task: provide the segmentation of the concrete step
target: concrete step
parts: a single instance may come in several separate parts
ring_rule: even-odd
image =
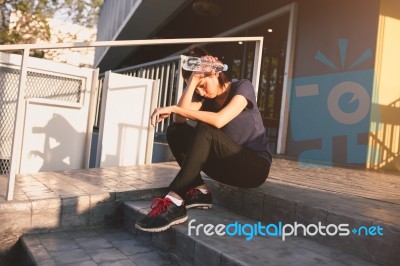
[[[400,265],[400,209],[398,204],[392,200],[378,200],[342,193],[337,193],[322,189],[316,189],[284,183],[280,183],[275,180],[268,181],[256,189],[241,189],[225,185],[210,179],[205,179],[206,183],[212,191],[213,202],[219,204],[225,208],[234,212],[267,224],[280,222],[293,225],[297,223],[307,225],[320,223],[325,226],[330,225],[331,232],[335,232],[333,225],[346,224],[350,231],[348,236],[323,236],[319,234],[307,237],[322,244],[354,254],[367,260],[386,265]]]
[[[38,266],[63,265],[80,265],[84,266],[99,265],[136,265],[148,266],[151,265],[177,265],[168,255],[157,250],[153,247],[139,240],[137,236],[133,235],[123,228],[87,228],[59,232],[45,233],[26,235],[21,238],[23,260],[20,265],[34,265]]]
[[[251,238],[249,234],[231,236],[227,234],[217,233],[216,228],[220,224],[227,226],[231,224],[238,225],[255,225],[258,221],[230,211],[223,207],[214,204],[212,209],[206,210],[189,209],[188,214],[189,218],[186,223],[174,226],[165,232],[157,233],[147,233],[134,229],[135,220],[142,218],[149,210],[150,201],[130,201],[123,204],[123,212],[125,228],[136,235],[145,242],[164,252],[170,253],[180,265],[302,265],[376,265],[371,262],[346,252],[303,237],[287,237],[284,242],[280,236],[263,236],[259,234]]]
[[[154,144],[153,144],[152,163],[168,162],[173,161],[175,160],[173,155],[166,141],[155,140]]]

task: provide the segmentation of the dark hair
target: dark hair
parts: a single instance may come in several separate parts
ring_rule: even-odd
[[[189,47],[187,51],[183,53],[183,55],[196,57],[200,57],[209,55],[214,56],[207,51],[203,48],[195,45],[193,45]],[[220,72],[218,76],[218,81],[221,87],[222,86],[225,84],[225,83],[230,81],[224,72]],[[184,70],[182,67],[182,75],[184,79],[188,80],[190,77],[192,73],[192,71],[190,71]]]

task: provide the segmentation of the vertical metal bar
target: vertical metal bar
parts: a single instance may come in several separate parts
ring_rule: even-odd
[[[178,63],[178,80],[176,90],[176,96],[174,104],[177,104],[181,96],[183,91],[184,81],[181,70],[182,62],[182,56],[181,56]]]
[[[241,69],[240,74],[240,79],[244,79],[245,76],[246,66],[245,64],[247,63],[247,56],[248,46],[249,46],[247,42],[244,42],[242,46],[243,46],[242,57]]]
[[[155,67],[153,66],[151,66],[151,72],[150,79],[155,80],[156,79],[155,76]]]
[[[162,74],[161,65],[157,64],[155,67],[155,73],[154,80],[157,80],[158,84],[159,85],[156,85],[160,87],[160,83],[161,85],[163,81],[162,78]],[[157,96],[155,100],[155,109],[158,105],[159,106],[160,93],[160,89],[158,87],[157,92]],[[155,137],[157,135],[158,131],[158,126],[156,126],[154,130]]]
[[[99,128],[98,139],[96,156],[96,160],[95,167],[100,167],[101,161],[102,144],[101,141],[103,137],[104,126],[105,112],[106,108],[108,91],[109,87],[109,82],[110,76],[112,73],[110,70],[106,72],[105,73],[103,81],[103,84],[101,88],[102,97],[101,100],[100,113],[98,125]]]
[[[90,101],[88,109],[88,116],[87,131],[86,142],[85,157],[84,168],[89,168],[90,160],[90,156],[92,141],[93,129],[94,125],[97,102],[98,88],[98,83],[99,69],[97,68],[93,70],[92,75],[90,91],[86,97],[88,96],[90,97]],[[87,88],[84,90],[88,89],[90,88]]]
[[[164,94],[163,93],[162,106],[164,106],[168,105],[167,100],[168,87],[170,78],[170,65],[168,62],[167,66],[166,71],[165,81],[163,85],[164,85],[162,89]],[[160,123],[159,124],[159,131],[162,132],[164,128],[165,124],[165,120],[164,120]]]
[[[163,103],[162,101],[163,106],[167,106],[168,105],[167,98],[169,88],[170,74],[170,64],[167,64],[166,72],[165,81],[163,88],[164,93],[163,96]]]
[[[157,64],[154,78],[155,80],[159,79],[160,71],[160,66],[158,65]]]
[[[256,41],[255,46],[254,61],[253,70],[252,83],[254,87],[256,98],[258,95],[258,89],[260,77],[261,64],[262,58],[263,42],[261,39],[260,41]]]
[[[283,89],[282,94],[280,115],[279,120],[279,124],[277,146],[277,154],[285,154],[286,150],[286,146],[289,117],[290,107],[290,93],[292,84],[291,84],[293,76],[293,66],[295,50],[296,29],[297,19],[297,3],[291,3],[289,25],[286,52],[285,68],[284,72],[285,74],[283,82]]]
[[[8,177],[7,189],[6,200],[12,200],[14,196],[15,180],[16,175],[19,164],[19,160],[21,151],[23,132],[23,124],[25,113],[25,101],[24,97],[26,88],[28,61],[30,48],[23,48],[23,55],[21,61],[21,66],[19,84],[18,92],[17,96],[16,113],[14,124],[14,128],[12,145],[10,165],[10,169]]]
[[[165,77],[165,65],[163,64],[159,67],[161,67],[160,74],[160,80],[158,96],[157,102],[157,106],[164,106],[162,100],[162,95],[164,92],[164,85],[166,81],[164,75]],[[159,133],[160,131],[160,124],[162,123],[158,123],[155,129],[155,133]]]
[[[165,65],[163,65],[165,64],[161,65],[161,72],[160,81],[161,79],[160,87],[159,96],[157,104],[158,106],[162,106],[163,105],[162,100],[163,89],[162,88],[164,87],[165,81]]]
[[[145,164],[151,164],[152,162],[152,155],[154,142],[155,132],[155,128],[149,124],[148,127],[148,131],[146,145],[145,160]],[[153,81],[152,93],[151,98],[150,109],[150,113],[157,105],[157,100],[159,92],[159,81],[158,79]]]
[[[172,105],[174,104],[173,101],[172,96],[173,98],[174,85],[176,77],[175,73],[176,71],[176,66],[174,62],[171,62],[171,76],[169,85],[168,96],[168,105]]]
[[[95,124],[98,128],[99,125],[100,113],[101,100],[102,94],[102,89],[104,81],[104,76],[99,79],[99,81],[97,91],[98,91],[97,98],[96,109],[95,120]]]
[[[175,62],[172,62],[170,63],[171,67],[171,71],[169,87],[168,92],[168,98],[167,96],[169,106],[174,105],[173,100],[173,96],[175,88],[174,87],[175,82],[176,78],[176,66]],[[166,123],[164,123],[163,132],[166,132],[167,130],[168,125],[169,125],[172,118],[172,116],[170,116],[166,121]]]

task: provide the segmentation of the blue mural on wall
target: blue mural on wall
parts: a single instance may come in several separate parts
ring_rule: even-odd
[[[294,141],[320,140],[320,149],[311,148],[300,153],[298,159],[302,161],[313,160],[326,162],[329,166],[334,160],[334,154],[342,158],[342,162],[350,164],[362,164],[366,162],[368,149],[367,140],[370,123],[371,102],[373,89],[374,69],[362,70],[353,70],[353,68],[361,64],[373,56],[372,50],[368,49],[357,58],[356,62],[346,63],[346,58],[348,43],[348,39],[340,39],[338,42],[341,66],[336,65],[320,51],[316,52],[315,59],[331,69],[329,74],[292,79],[290,116],[292,135]],[[344,144],[340,146],[341,152],[337,151],[335,139],[340,139]]]

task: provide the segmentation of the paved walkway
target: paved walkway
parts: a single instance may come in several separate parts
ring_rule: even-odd
[[[111,204],[134,198],[151,198],[155,195],[160,196],[160,188],[167,188],[179,169],[176,162],[157,163],[158,164],[124,167],[96,168],[69,171],[41,173],[17,176],[14,201],[5,201],[7,180],[5,176],[0,176],[0,221],[7,221],[3,214],[9,212],[22,212],[26,209],[32,213],[27,215],[18,227],[31,229],[46,226],[52,223],[41,216],[46,215],[51,218],[48,209],[53,209],[55,214],[58,210],[58,205],[63,204],[61,218],[54,219],[53,224],[60,224],[72,223],[83,226],[102,223],[101,217],[105,217],[110,214],[105,213],[108,207],[104,207],[98,214],[93,211],[83,218],[80,212],[98,206],[106,200]],[[383,221],[400,227],[400,174],[359,169],[336,167],[319,167],[315,165],[305,165],[291,160],[280,158],[275,158],[270,172],[270,176],[265,183],[255,190],[265,193],[274,193],[278,195],[284,195],[293,202],[304,201],[317,203],[321,208],[353,213],[378,221]],[[233,194],[232,202],[239,205],[241,200],[235,198]],[[76,216],[72,222],[71,214]]]
[[[154,186],[168,186],[179,168],[175,162],[167,162],[148,165],[125,167],[95,168],[58,172],[39,173],[26,175],[21,175],[16,178],[14,201],[31,201],[41,199],[67,197],[81,195],[88,195],[109,192],[127,191],[148,188],[154,188]],[[265,185],[269,182],[289,185],[312,189],[361,197],[400,205],[400,173],[392,173],[366,170],[362,169],[334,167],[321,167],[309,164],[301,164],[295,161],[275,157],[270,174]],[[5,202],[7,183],[6,176],[0,174],[0,204]]]
[[[317,165],[300,163],[283,159],[275,159],[270,174],[270,181],[278,183],[287,184],[313,189],[338,193],[392,203],[400,205],[400,173],[369,170],[353,168],[331,167],[322,167]]]
[[[130,191],[140,190],[142,189],[168,186],[177,171],[177,164],[172,163],[162,163],[150,165],[123,167],[95,168],[57,172],[49,172],[23,175],[17,176],[13,202],[32,201],[44,199],[65,198],[77,196],[92,195],[107,193]],[[3,175],[0,178],[0,204],[6,202],[7,177]]]

